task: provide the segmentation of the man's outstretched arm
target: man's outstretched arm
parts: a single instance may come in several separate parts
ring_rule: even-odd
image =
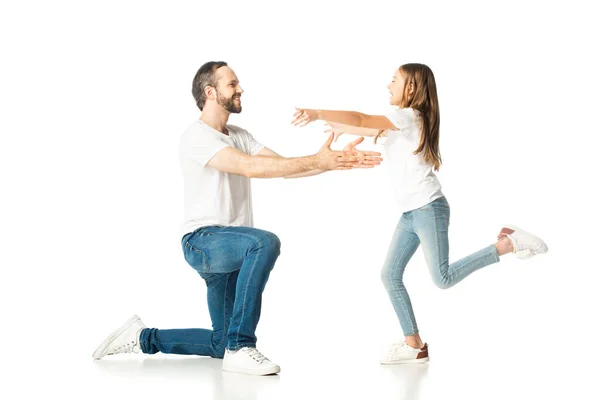
[[[354,152],[335,151],[330,148],[333,137],[333,133],[317,154],[308,156],[290,158],[261,155],[251,156],[233,147],[227,147],[220,151],[208,161],[207,165],[219,171],[241,175],[251,178],[269,178],[284,177],[297,174],[315,171],[340,170],[350,169],[360,162],[360,157]]]
[[[372,168],[375,166],[380,164],[382,160],[380,152],[363,151],[356,149],[356,145],[362,142],[365,138],[358,138],[358,139],[347,144],[343,150],[346,152],[356,152],[361,161],[353,166],[353,168]],[[324,170],[316,169],[309,171],[286,176],[283,178],[297,178],[313,176],[327,171]],[[278,157],[282,158],[283,157],[265,146],[258,154],[259,155],[273,157]]]
[[[307,177],[317,175],[327,171],[319,169],[315,169],[313,170],[307,171],[290,175],[284,176],[284,178],[294,178]],[[260,156],[272,157],[281,158],[285,158],[272,150],[266,147],[265,147],[257,154]]]

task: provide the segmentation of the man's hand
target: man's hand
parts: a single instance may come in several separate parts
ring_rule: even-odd
[[[351,169],[358,166],[361,160],[356,151],[335,151],[330,148],[333,138],[333,134],[331,134],[320,150],[315,156],[317,160],[318,169],[323,170],[342,170]]]
[[[381,161],[383,161],[383,158],[381,158],[381,153],[377,152],[365,151],[360,151],[355,147],[363,141],[364,141],[364,137],[359,137],[359,138],[349,143],[344,147],[343,151],[347,153],[357,153],[360,159],[360,160],[357,164],[353,165],[353,168],[372,168],[376,165],[380,165]]]

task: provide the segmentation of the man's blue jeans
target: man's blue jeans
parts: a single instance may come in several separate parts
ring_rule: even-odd
[[[144,353],[154,354],[158,352],[175,354],[200,355],[222,358],[226,348],[233,351],[246,347],[256,347],[255,331],[260,317],[262,294],[273,266],[280,253],[280,241],[276,235],[267,231],[246,227],[206,226],[185,235],[182,239],[182,247],[186,261],[201,275],[207,286],[207,301],[213,329],[180,329],[162,330],[151,328],[142,330],[140,338],[140,347]]]

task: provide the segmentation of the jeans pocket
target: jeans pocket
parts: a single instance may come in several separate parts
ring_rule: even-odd
[[[184,243],[184,257],[187,263],[193,268],[200,273],[206,273],[210,272],[210,267],[206,253],[202,250],[195,247],[188,242]]]

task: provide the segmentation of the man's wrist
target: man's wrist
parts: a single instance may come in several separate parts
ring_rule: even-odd
[[[307,157],[307,163],[306,165],[309,170],[321,169],[320,168],[318,155],[315,154]]]

